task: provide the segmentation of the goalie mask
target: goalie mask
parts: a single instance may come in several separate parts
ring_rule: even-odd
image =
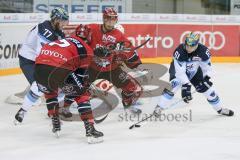
[[[91,42],[91,34],[92,36],[91,30],[88,25],[86,25],[80,24],[75,30],[75,35],[81,38],[87,42],[87,43]]]

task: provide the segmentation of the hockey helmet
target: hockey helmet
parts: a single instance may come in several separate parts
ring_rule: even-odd
[[[69,16],[67,11],[62,8],[58,7],[54,8],[51,12],[50,17],[53,21],[53,19],[58,19],[68,21],[69,20]]]
[[[109,19],[114,20],[118,20],[118,15],[115,9],[113,8],[105,8],[105,10],[103,12],[103,19]]]
[[[186,37],[185,41],[185,45],[192,47],[197,45],[199,41],[199,34],[195,34],[192,32],[190,32]]]

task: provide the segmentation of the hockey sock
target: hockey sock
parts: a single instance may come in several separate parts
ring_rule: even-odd
[[[29,91],[24,98],[24,103],[23,101],[22,109],[25,109],[23,110],[28,111],[36,102],[43,94],[43,93],[39,91],[37,86],[36,82],[33,82]]]
[[[90,103],[88,102],[84,102],[79,104],[78,105],[78,111],[80,115],[80,117],[82,121],[86,121],[93,120],[93,115]]]
[[[160,97],[158,104],[158,106],[159,106],[164,109],[165,108],[166,108],[168,103],[171,101],[174,96],[174,93],[168,90],[169,89],[164,89],[164,90],[161,96]]]
[[[213,88],[214,87],[212,87],[207,90],[207,91],[203,93],[207,99],[207,101],[208,101],[211,106],[212,104],[213,109],[215,109],[217,111],[221,110],[222,107],[220,106],[222,106],[221,103],[219,96],[216,94]]]

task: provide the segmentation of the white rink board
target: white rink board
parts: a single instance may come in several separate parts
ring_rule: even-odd
[[[239,24],[240,22],[240,17],[237,15],[210,15],[188,14],[157,14],[137,13],[119,13],[119,20],[122,24],[127,22],[132,23],[139,23],[143,22],[144,23],[148,22],[153,23],[208,23],[214,23],[212,24],[218,23],[229,24],[227,23],[234,24]],[[27,23],[40,22],[46,19],[49,19],[49,14],[45,13],[0,13],[0,23]],[[102,13],[69,13],[70,17],[70,22],[101,22],[102,20]]]
[[[4,69],[13,68],[19,67],[18,56],[18,50],[20,47],[27,34],[34,25],[35,24],[12,24],[8,23],[10,24],[0,24],[0,65],[0,69]]]
[[[212,108],[208,104],[202,95],[198,94],[194,94],[192,103],[185,107],[169,111],[173,113],[187,113],[191,108],[192,112],[192,121],[184,123],[176,122],[153,122],[144,124],[141,128],[130,130],[127,128],[132,124],[130,121],[120,122],[118,115],[123,113],[121,104],[114,110],[104,122],[95,127],[105,133],[104,142],[100,144],[90,145],[87,144],[84,136],[85,132],[81,122],[63,122],[61,137],[57,140],[51,132],[49,126],[50,120],[46,118],[46,109],[44,106],[32,108],[26,116],[24,124],[20,126],[14,126],[13,123],[14,116],[19,107],[14,105],[6,104],[3,102],[8,95],[24,90],[27,83],[23,75],[0,77],[0,86],[1,90],[0,95],[0,159],[3,160],[64,160],[69,159],[98,160],[111,160],[115,159],[132,160],[132,159],[141,160],[151,159],[160,160],[240,160],[240,154],[239,150],[240,146],[240,123],[239,111],[240,113],[239,98],[240,64],[213,64],[214,75],[213,80],[216,89],[225,106],[234,110],[236,115],[233,117],[226,117],[218,116]],[[151,99],[146,99],[144,105],[142,106],[145,113],[150,113],[154,107],[154,101]],[[168,76],[164,76],[166,81]]]

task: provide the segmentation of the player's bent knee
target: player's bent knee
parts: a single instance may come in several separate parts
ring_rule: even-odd
[[[209,88],[210,87],[206,85],[202,82],[199,83],[199,84],[195,86],[197,92],[202,93],[206,92]]]
[[[56,115],[54,114],[58,114],[59,105],[57,97],[51,97],[53,98],[48,97],[47,99],[46,97],[46,102],[48,111],[48,115],[51,116]]]
[[[36,82],[33,82],[28,93],[26,94],[28,95],[26,95],[29,100],[34,103],[44,94],[40,91],[39,90],[37,85]]]
[[[84,101],[86,102],[79,103],[77,108],[80,115],[81,120],[82,120],[84,121],[93,119],[93,115],[90,102],[88,101]]]
[[[175,78],[170,81],[172,89],[172,92],[175,93],[181,86],[181,84],[180,80],[179,80],[176,78]]]
[[[174,93],[166,88],[162,91],[164,92],[162,94],[165,98],[169,99],[172,99],[174,97]]]
[[[34,81],[31,86],[30,89],[31,92],[35,95],[39,97],[41,97],[43,94],[44,93],[40,91],[36,82],[37,81]]]

